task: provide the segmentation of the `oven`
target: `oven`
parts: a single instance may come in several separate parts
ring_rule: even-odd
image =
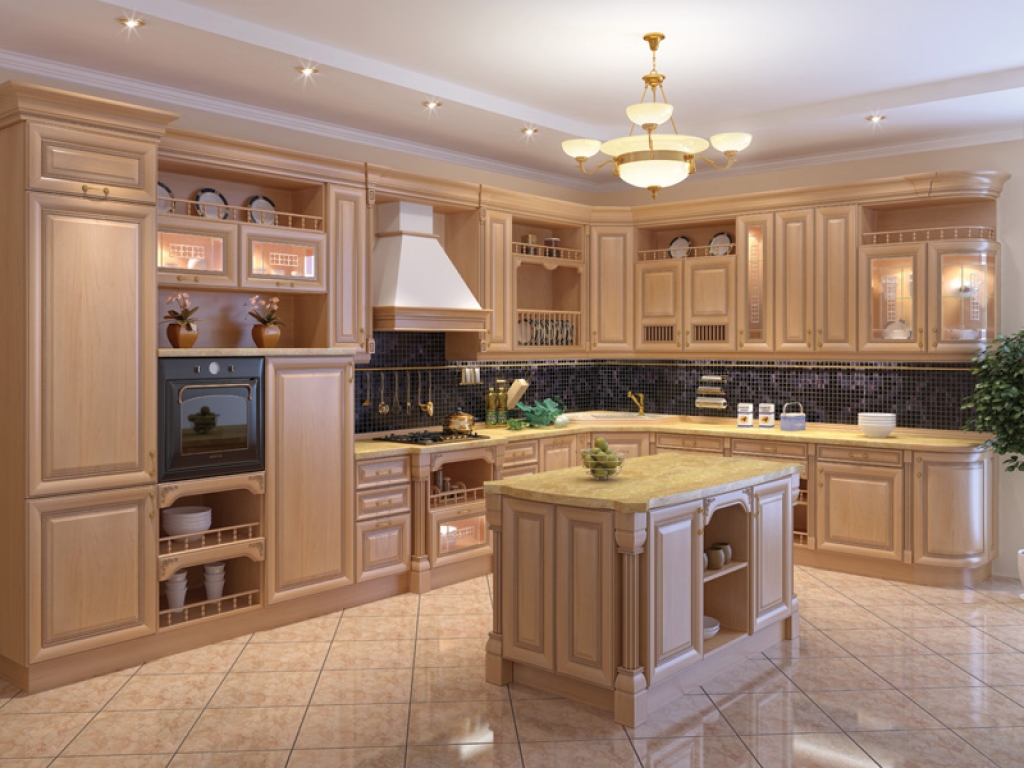
[[[158,465],[160,482],[259,471],[264,469],[263,422],[263,382],[264,358],[160,358],[159,363],[159,448]]]

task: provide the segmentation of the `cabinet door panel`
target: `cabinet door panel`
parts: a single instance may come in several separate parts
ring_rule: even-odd
[[[679,259],[641,262],[636,265],[636,344],[638,350],[651,351],[680,351],[682,346],[682,263]]]
[[[813,349],[814,276],[813,263],[813,225],[812,210],[802,210],[776,214],[776,240],[774,253],[776,289],[776,350],[790,352],[810,353]]]
[[[816,350],[823,352],[854,352],[856,348],[856,294],[857,206],[816,209],[815,220],[815,300]]]
[[[488,351],[499,352],[512,350],[513,307],[511,295],[512,283],[511,274],[512,252],[512,219],[510,214],[488,212],[485,228],[485,245],[488,257],[485,261],[485,279],[484,284],[485,298],[480,302],[484,309],[491,309]]]
[[[594,226],[591,231],[590,246],[590,307],[591,351],[632,351],[634,319],[633,258],[634,249],[632,228]]]
[[[592,433],[590,444],[598,437],[604,437],[612,451],[621,454],[626,458],[641,456],[646,456],[650,454],[650,437],[648,433]]]
[[[733,351],[736,343],[736,266],[735,255],[723,256],[709,256],[684,260],[684,347],[691,351]]]
[[[503,586],[503,656],[508,659],[526,663],[548,670],[554,670],[555,511],[554,506],[504,497],[502,504],[502,558],[504,571]]]
[[[956,567],[971,567],[989,562],[995,555],[995,532],[993,528],[994,486],[992,454],[939,454],[915,453],[914,466],[914,563]]]
[[[860,351],[908,354],[922,354],[925,348],[925,328],[924,287],[926,280],[925,243],[910,243],[898,245],[864,246],[859,251],[858,318],[858,340]]]
[[[605,510],[594,511],[568,507],[556,507],[557,585],[555,613],[556,619],[556,672],[608,688],[612,687],[616,668],[614,575],[616,568],[616,549],[612,516]]]
[[[832,464],[824,462],[817,462],[818,548],[891,560],[903,560],[903,469],[897,468]]]
[[[267,472],[267,541],[268,603],[342,586],[353,581],[352,535],[353,459],[351,364],[344,360],[268,359],[266,388],[267,396],[266,440]]]
[[[772,351],[774,340],[774,298],[771,294],[774,289],[774,217],[770,214],[741,217],[737,219],[737,249],[739,268],[738,293],[738,349],[749,352]]]
[[[156,312],[154,290],[155,252],[155,211],[150,207],[37,194],[30,195],[30,258],[29,471],[29,495],[46,495],[152,483],[155,475],[156,421]]]
[[[577,460],[576,439],[574,435],[561,438],[550,438],[542,440],[540,444],[541,455],[540,460],[540,471],[544,472],[559,469],[563,469],[577,466]]]
[[[152,634],[157,627],[157,578],[156,574],[155,485],[147,487],[62,496],[29,501],[30,661],[37,662]]]
[[[357,524],[356,564],[357,580],[362,581],[387,575],[403,573],[409,569],[411,553],[411,516],[407,514],[378,521],[366,521]]]
[[[788,481],[760,487],[755,492],[754,554],[757,561],[753,564],[755,593],[753,626],[755,631],[774,622],[781,615],[786,615],[791,610],[792,592],[792,538],[788,533],[792,528],[792,483]]]
[[[365,234],[366,208],[365,192],[359,188],[335,187],[330,192],[332,222],[328,258],[329,269],[328,280],[334,289],[330,298],[333,303],[332,315],[334,320],[332,345],[364,347],[371,332],[366,271],[366,238]]]

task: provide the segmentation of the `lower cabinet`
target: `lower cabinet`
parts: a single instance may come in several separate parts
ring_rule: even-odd
[[[555,511],[553,505],[507,498],[503,506],[502,529],[502,558],[504,573],[503,582],[502,619],[504,629],[503,654],[506,658],[550,671],[555,669],[554,637],[555,633],[555,576],[554,572],[555,542]]]
[[[995,557],[994,505],[993,458],[992,453],[929,453],[915,452],[912,464],[913,478],[913,559],[915,564],[960,567],[972,567],[986,563]]]
[[[793,498],[799,487],[794,490],[793,484],[789,480],[760,487],[753,495],[753,553],[754,615],[753,630],[757,631],[791,613],[793,586],[792,581],[792,548],[788,546],[786,540],[792,527]]]
[[[577,441],[575,435],[568,435],[562,437],[540,439],[540,456],[539,465],[542,472],[575,467],[578,465]]]
[[[816,514],[817,549],[902,561],[904,548],[904,496],[902,467],[893,467],[835,463],[818,460],[817,465]]]
[[[267,557],[267,603],[273,603],[351,584],[355,578],[353,535],[353,477],[354,457],[352,424],[353,404],[352,378],[354,365],[347,358],[268,358],[266,375]]]
[[[607,441],[609,449],[628,458],[650,455],[650,433],[631,433],[591,432],[589,445],[593,444],[594,439],[602,437]]]
[[[358,582],[389,575],[405,573],[409,569],[411,554],[411,513],[379,519],[364,520],[356,524],[356,577]]]
[[[157,625],[157,531],[155,486],[137,487],[28,500],[29,538],[29,662],[39,662],[155,633]]]

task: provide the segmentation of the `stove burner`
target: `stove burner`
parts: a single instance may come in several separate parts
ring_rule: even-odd
[[[417,432],[401,434],[390,434],[380,437],[373,438],[374,440],[419,445],[428,445],[446,442],[453,442],[472,439],[488,439],[488,436],[475,433],[463,433],[445,429],[440,431],[425,430]]]

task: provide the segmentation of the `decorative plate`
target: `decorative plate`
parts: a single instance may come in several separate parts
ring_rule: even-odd
[[[518,344],[523,346],[535,344],[534,324],[532,320],[525,319],[518,322]]]
[[[202,188],[194,196],[196,214],[206,218],[220,219],[225,220],[229,218],[230,212],[226,198],[220,193],[214,189],[210,188]]]
[[[256,195],[247,200],[245,204],[250,210],[248,214],[248,218],[251,223],[264,224],[275,224],[275,215],[276,207],[272,200],[264,196]]]
[[[691,240],[685,236],[679,236],[671,241],[669,249],[670,256],[677,259],[686,257],[691,246]]]
[[[720,232],[715,235],[709,243],[709,255],[716,256],[722,256],[730,254],[732,249],[733,241],[732,237],[727,232]]]
[[[158,181],[157,186],[157,214],[171,213],[173,209],[173,202],[169,199],[163,198],[173,198],[174,195],[171,189],[163,183]]]

